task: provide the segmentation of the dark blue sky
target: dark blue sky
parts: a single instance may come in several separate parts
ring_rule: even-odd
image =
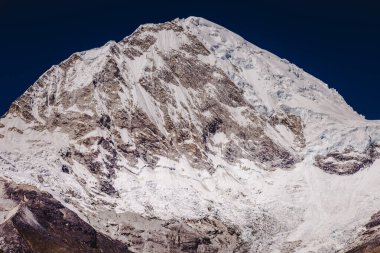
[[[0,115],[6,112],[11,102],[19,96],[45,71],[51,66],[65,59],[74,52],[86,50],[103,45],[109,40],[119,40],[133,32],[139,24],[169,21],[177,17],[201,16],[234,31],[256,45],[292,62],[337,89],[354,109],[369,119],[380,119],[380,73],[379,69],[380,43],[380,6],[375,0],[285,1],[272,1],[268,0],[254,1],[201,1],[197,0],[187,1],[155,1],[145,0],[123,1],[109,0],[105,1],[69,0],[64,1],[30,0],[0,0],[0,86]]]

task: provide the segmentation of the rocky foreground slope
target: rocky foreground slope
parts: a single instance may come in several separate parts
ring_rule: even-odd
[[[253,45],[226,29],[201,18],[191,17],[158,24],[142,25],[131,35],[117,43],[112,41],[100,48],[74,54],[42,75],[23,95],[12,104],[8,112],[0,121],[0,175],[3,179],[3,197],[0,249],[7,252],[9,245],[19,245],[19,252],[67,252],[67,245],[73,245],[81,252],[344,252],[374,252],[379,245],[378,219],[380,208],[380,161],[380,122],[366,120],[351,109],[337,92],[291,63]],[[39,242],[41,238],[60,250],[52,251],[50,246],[42,249]],[[67,234],[66,223],[74,227],[74,233]]]

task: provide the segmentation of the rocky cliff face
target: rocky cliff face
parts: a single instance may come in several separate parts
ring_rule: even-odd
[[[200,18],[190,17],[160,24],[144,25],[120,42],[110,42],[100,48],[74,54],[65,61],[47,71],[15,102],[0,122],[0,158],[1,176],[20,184],[29,184],[49,193],[60,203],[74,212],[97,230],[118,241],[133,252],[217,252],[329,251],[344,249],[354,240],[371,215],[379,210],[380,187],[376,182],[377,160],[380,156],[380,122],[365,120],[348,106],[337,92],[292,64],[253,45],[222,27]]]
[[[0,230],[0,246],[3,252],[39,252],[37,253],[47,252],[129,252],[126,245],[116,240],[111,239],[98,232],[89,225],[83,221],[73,212],[66,208],[58,201],[53,198],[50,194],[41,192],[37,188],[0,181],[1,193],[1,212],[3,216],[1,221]]]

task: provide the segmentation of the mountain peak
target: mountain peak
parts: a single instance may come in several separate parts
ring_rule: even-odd
[[[208,228],[229,232],[202,242],[209,247],[223,248],[227,253],[239,247],[262,252],[279,250],[290,241],[296,249],[313,249],[319,245],[337,249],[353,238],[335,239],[334,234],[344,228],[354,235],[372,214],[378,211],[375,206],[366,206],[364,200],[371,201],[366,187],[380,191],[374,171],[379,157],[380,124],[362,119],[337,92],[291,63],[255,46],[232,32],[203,18],[190,17],[159,24],[144,24],[120,42],[111,41],[102,47],[71,55],[68,59],[48,70],[18,99],[14,102],[6,116],[0,120],[0,164],[4,176],[20,184],[30,184],[47,191],[78,214],[93,215],[98,218],[87,222],[105,232],[106,218],[112,216],[118,225],[118,214],[124,214],[150,224],[145,218],[155,219],[156,226],[172,234],[176,226],[185,226],[191,238],[202,236]],[[106,230],[109,234],[123,241],[130,241],[133,233],[125,232],[130,228],[115,226]],[[352,223],[352,216],[342,217],[337,211],[343,208],[351,210],[358,223]],[[323,233],[311,236],[309,229],[323,224]],[[341,192],[339,206],[325,204],[338,198],[333,193]],[[321,222],[318,212],[322,212],[329,218]],[[172,228],[163,221],[176,220]],[[234,241],[230,246],[219,241]],[[196,229],[194,224],[203,224]],[[351,198],[350,192],[357,194]]]

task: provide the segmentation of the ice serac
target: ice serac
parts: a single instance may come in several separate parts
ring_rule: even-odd
[[[42,75],[25,93],[12,104],[8,112],[0,121],[0,171],[3,178],[20,185],[30,185],[47,192],[67,209],[76,213],[79,221],[88,223],[103,237],[125,245],[130,252],[327,252],[355,250],[359,252],[378,247],[378,233],[370,232],[363,234],[376,213],[380,210],[380,161],[380,121],[367,121],[352,109],[336,91],[291,63],[253,45],[227,29],[201,18],[191,17],[158,24],[142,25],[132,34],[119,42],[111,41],[102,47],[74,54]],[[27,215],[20,209],[18,215]],[[370,227],[372,232],[378,225]]]

